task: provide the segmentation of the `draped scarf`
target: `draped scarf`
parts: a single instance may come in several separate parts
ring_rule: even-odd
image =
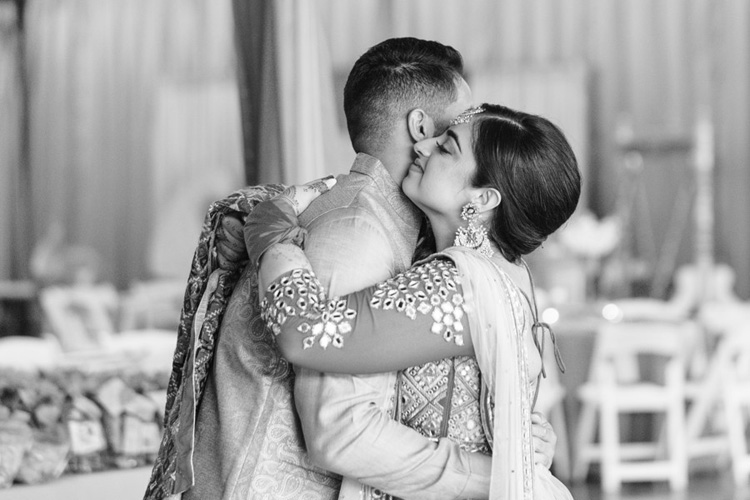
[[[171,374],[168,386],[163,425],[164,429],[162,441],[144,499],[161,499],[185,491],[193,484],[193,455],[196,414],[210,369],[222,319],[233,291],[247,263],[247,257],[231,262],[218,260],[217,243],[220,238],[223,218],[230,215],[244,220],[257,204],[282,192],[286,186],[275,184],[243,188],[218,201],[211,204],[204,219],[197,247],[194,253],[183,301]]]
[[[535,467],[531,425],[531,414],[533,402],[533,389],[528,372],[528,357],[524,335],[531,327],[532,320],[523,307],[522,293],[509,276],[490,259],[471,249],[460,247],[453,247],[442,252],[454,261],[459,271],[475,353],[483,379],[494,402],[491,413],[485,420],[485,431],[492,445],[492,473],[489,499],[550,500],[573,500],[567,488],[544,467]]]

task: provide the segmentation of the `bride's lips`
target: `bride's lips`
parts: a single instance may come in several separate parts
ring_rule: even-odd
[[[423,173],[424,171],[423,167],[419,164],[418,160],[416,160],[410,164],[409,170],[414,170],[420,172],[418,173]]]

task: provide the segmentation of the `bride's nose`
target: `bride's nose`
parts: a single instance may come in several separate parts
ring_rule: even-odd
[[[425,157],[429,157],[431,153],[431,149],[430,144],[434,142],[434,139],[425,139],[414,144],[414,151],[419,155]]]

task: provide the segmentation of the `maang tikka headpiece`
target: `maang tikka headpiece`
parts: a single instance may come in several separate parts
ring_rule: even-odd
[[[479,223],[479,214],[478,207],[472,201],[462,207],[461,218],[468,222],[468,227],[458,227],[454,241],[454,246],[461,246],[471,248],[476,250],[483,255],[490,258],[494,253],[491,247],[490,242],[486,228]]]
[[[472,120],[475,115],[482,113],[486,110],[480,106],[467,109],[450,122],[450,125],[453,126],[459,124],[468,123]]]

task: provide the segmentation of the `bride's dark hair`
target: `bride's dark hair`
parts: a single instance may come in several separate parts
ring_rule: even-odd
[[[494,187],[500,192],[502,198],[490,226],[490,236],[506,258],[513,262],[536,249],[571,216],[577,205],[581,190],[581,178],[575,155],[561,130],[548,120],[542,117],[517,111],[499,105],[483,104],[484,111],[473,119],[474,152],[477,166],[473,182],[475,187]]]

